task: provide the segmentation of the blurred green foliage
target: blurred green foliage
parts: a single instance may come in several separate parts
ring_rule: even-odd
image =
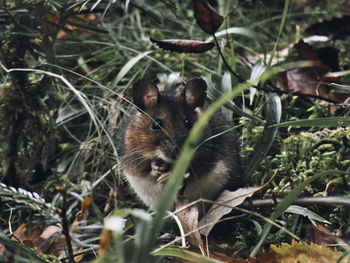
[[[2,66],[0,73],[0,160],[1,181],[8,186],[0,186],[0,229],[9,234],[9,225],[14,229],[26,222],[35,222],[42,226],[62,223],[64,216],[71,225],[86,195],[94,198],[84,225],[74,231],[78,239],[77,248],[92,248],[84,250],[84,260],[95,259],[92,249],[97,249],[104,218],[113,211],[136,206],[144,208],[127,187],[120,169],[121,134],[132,105],[128,100],[130,87],[137,78],[146,76],[175,89],[181,81],[197,76],[205,77],[213,86],[208,88],[215,98],[237,86],[238,81],[228,73],[215,49],[203,54],[179,54],[162,51],[150,43],[149,38],[206,40],[211,37],[200,30],[194,19],[191,1],[147,0],[121,1],[105,0],[99,1],[18,0],[0,2],[0,62]],[[254,152],[258,144],[269,152],[258,161],[250,183],[263,184],[279,169],[279,173],[267,190],[259,195],[266,198],[274,197],[292,189],[314,173],[327,170],[349,171],[349,146],[350,132],[348,128],[280,128],[270,148],[261,144],[260,137],[266,127],[268,113],[275,114],[272,109],[266,112],[266,93],[258,90],[251,102],[248,91],[233,100],[225,109],[225,115],[231,117],[241,136],[242,158],[245,162]],[[246,80],[250,79],[253,67],[260,63],[266,66],[277,39],[285,1],[266,1],[211,0],[211,4],[226,18],[218,39],[223,53],[230,66]],[[309,1],[292,1],[276,50],[290,49],[291,44],[307,36],[305,29],[310,25],[348,12],[346,0]],[[137,249],[134,262],[141,260],[144,253],[148,254],[153,247],[141,242],[157,240],[155,236],[139,238],[134,233],[149,233],[150,225],[149,218],[134,211],[121,215],[127,219],[124,235],[115,238],[114,249],[100,261],[123,260],[115,252],[122,247],[120,242],[125,241],[125,259],[129,260],[131,251]],[[254,247],[262,221],[247,216],[226,231],[226,236],[219,232],[218,239],[222,240],[222,247],[231,253],[247,255]],[[329,104],[297,96],[281,95],[281,121],[332,116]],[[318,181],[305,189],[305,195],[321,195],[329,182],[328,194],[349,196],[349,175],[332,174],[326,178]],[[313,209],[333,223],[332,231],[345,223],[349,216],[346,208],[339,206],[329,215],[329,207]],[[325,43],[339,49],[339,65],[342,70],[349,69],[350,61],[350,37]],[[281,216],[286,227],[301,233],[299,216]],[[288,240],[287,234],[280,230],[277,235],[268,236],[269,243]],[[298,60],[294,51],[290,50],[288,57],[274,57],[278,63]],[[268,217],[272,212],[273,208],[259,211]],[[9,69],[27,68],[32,71],[5,71]],[[240,29],[234,34],[227,34],[225,29]],[[349,75],[342,78],[342,84],[348,85]],[[275,85],[278,79],[273,76],[268,79]],[[31,192],[37,192],[45,201],[43,201]],[[66,205],[66,214],[62,215],[62,208]],[[62,76],[65,82],[51,74]],[[349,114],[346,107],[341,114]],[[166,82],[176,75],[172,83]],[[18,188],[27,189],[21,193]]]

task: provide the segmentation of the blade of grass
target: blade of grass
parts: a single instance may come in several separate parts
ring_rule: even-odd
[[[114,81],[113,82],[112,86],[117,85],[122,78],[129,72],[131,68],[137,64],[137,62],[146,56],[153,51],[147,51],[139,54],[135,57],[128,61],[119,72],[116,77]]]
[[[276,52],[279,41],[282,31],[284,27],[287,16],[290,3],[290,0],[286,0],[285,3],[281,21],[278,35],[272,52],[270,59],[268,63],[269,68],[270,67],[273,59]]]

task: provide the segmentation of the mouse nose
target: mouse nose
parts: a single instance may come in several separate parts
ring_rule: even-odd
[[[161,143],[161,147],[164,154],[169,158],[173,160],[175,160],[177,157],[182,147],[184,140],[182,139],[172,140],[168,139],[170,140],[166,140]]]
[[[170,159],[175,160],[178,153],[179,152],[178,147],[173,141],[169,140],[166,140],[161,143],[162,152],[166,155],[164,156],[168,157]]]

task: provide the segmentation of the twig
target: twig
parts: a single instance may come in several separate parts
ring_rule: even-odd
[[[68,255],[69,261],[70,263],[74,263],[73,249],[72,246],[70,234],[68,221],[67,216],[67,203],[66,190],[66,186],[63,186],[62,192],[63,202],[62,210],[61,214],[62,220],[62,231],[65,237],[68,251]]]
[[[261,85],[253,85],[252,83],[252,87],[256,88],[258,90],[274,92],[281,94],[289,94],[296,95],[302,97],[307,97],[322,100],[330,103],[337,104],[340,102],[330,99],[321,96],[310,94],[304,94],[292,91],[285,91],[280,89],[272,83],[269,80],[266,84],[270,87],[269,88],[265,88],[260,86]],[[213,34],[213,38],[218,51],[220,56],[223,61],[223,62],[227,68],[230,72],[232,74],[237,78],[239,82],[241,82],[242,83],[246,81],[236,72],[232,69],[226,60],[222,53],[216,37],[214,32]]]
[[[228,70],[242,83],[246,81],[237,73],[233,70],[227,62],[221,51],[221,50],[216,37],[214,32],[213,34],[213,38],[215,42],[215,44],[219,53],[219,54]]]
[[[292,203],[294,204],[311,205],[327,204],[336,205],[343,205],[350,206],[350,199],[348,198],[339,197],[335,196],[331,196],[327,197],[304,197],[298,198]],[[274,205],[281,202],[284,198],[279,198],[273,199],[269,198],[271,199],[262,199],[247,201],[245,201],[241,206],[246,207],[250,207],[269,206]]]

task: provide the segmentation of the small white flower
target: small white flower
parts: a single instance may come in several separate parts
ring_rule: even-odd
[[[113,231],[117,233],[121,233],[123,230],[125,226],[126,219],[116,216],[112,216],[104,219],[104,224],[105,228]]]

